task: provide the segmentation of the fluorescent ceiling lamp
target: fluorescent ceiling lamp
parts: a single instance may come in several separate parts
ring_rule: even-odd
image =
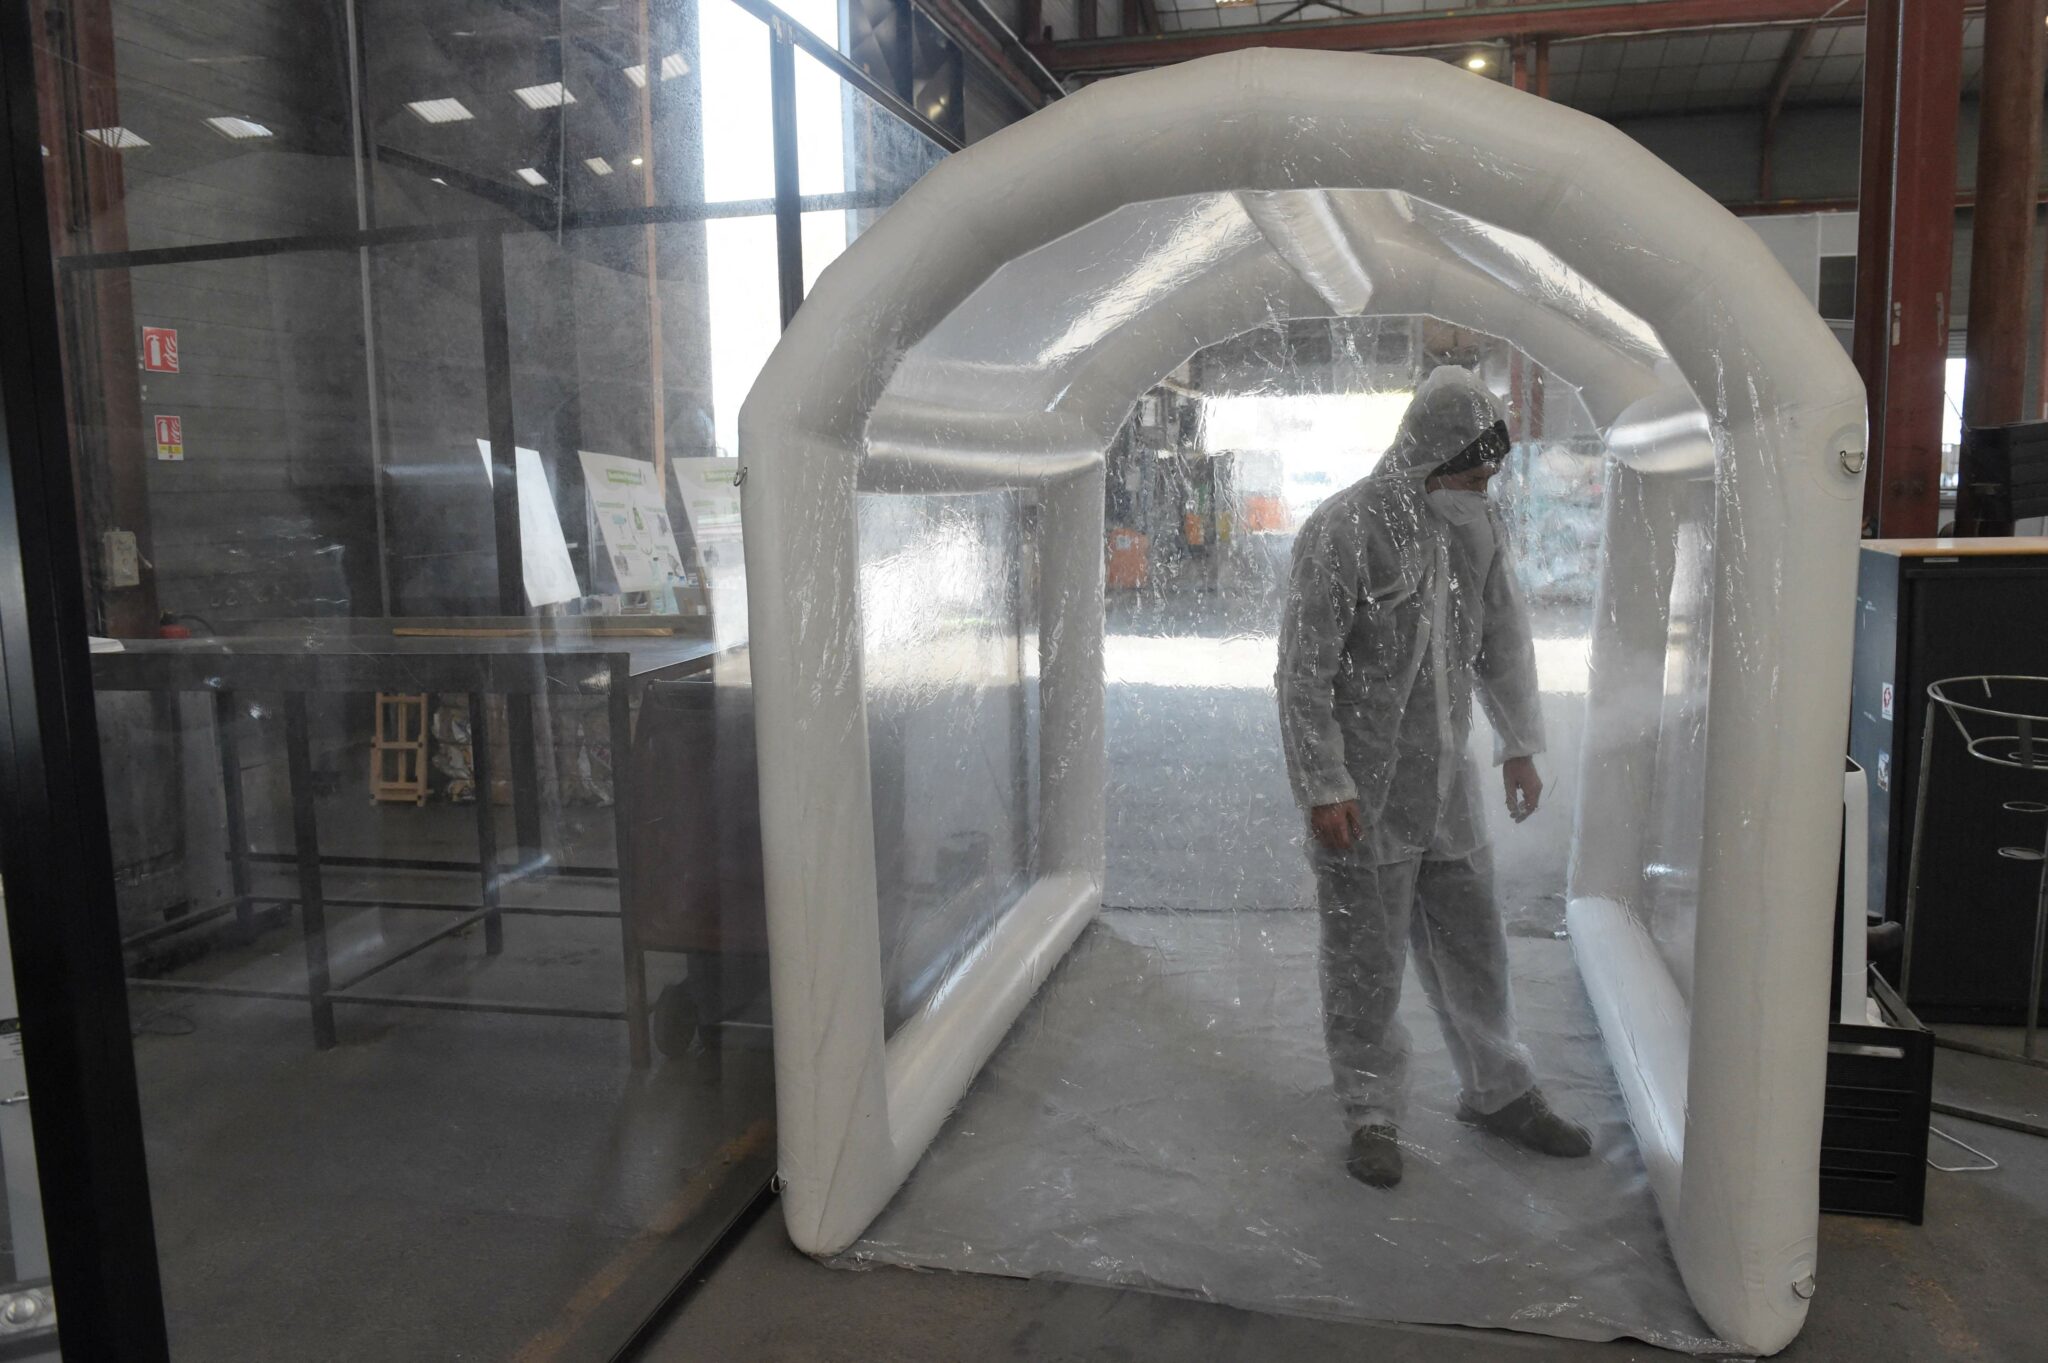
[[[559,81],[545,84],[517,89],[513,93],[529,109],[537,110],[568,105],[576,102],[575,98]]]
[[[428,124],[439,124],[473,119],[473,113],[455,98],[436,98],[407,103],[406,107],[415,115]]]
[[[84,136],[101,145],[118,150],[135,149],[150,146],[149,142],[132,131],[120,126],[85,130]]]
[[[613,169],[607,161],[601,157],[585,158],[584,164],[593,174],[604,176],[613,173]]]
[[[690,68],[688,61],[681,52],[664,55],[660,64],[660,78],[664,81],[675,79],[689,74]],[[644,88],[646,84],[646,67],[643,63],[624,67],[623,72],[636,87]]]
[[[547,184],[546,178],[535,169],[528,167],[519,169],[515,172],[526,184],[537,187]]]
[[[222,136],[232,140],[245,140],[273,137],[273,131],[266,126],[251,120],[230,116],[206,117],[205,122]]]

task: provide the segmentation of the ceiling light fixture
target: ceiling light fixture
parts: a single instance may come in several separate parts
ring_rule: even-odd
[[[585,166],[594,174],[601,176],[613,174],[613,169],[603,157],[591,157],[584,160]]]
[[[132,131],[120,126],[89,129],[83,133],[86,138],[111,149],[120,150],[138,149],[151,145],[148,141]]]
[[[425,100],[407,103],[406,108],[427,124],[439,124],[471,120],[475,116],[459,101],[453,98],[434,98]]]
[[[529,109],[538,110],[574,104],[576,100],[572,93],[567,90],[560,81],[516,89],[513,93]]]
[[[1485,70],[1489,64],[1486,56],[1475,54],[1466,59],[1465,65],[1468,69],[1476,72]]]
[[[205,122],[222,136],[231,140],[245,140],[273,137],[273,131],[266,126],[251,120],[231,116],[207,117]]]
[[[517,169],[516,173],[527,185],[537,187],[545,185],[547,181],[536,169],[529,167]]]
[[[635,167],[639,167],[643,165],[643,158],[639,156],[635,156],[631,158],[630,164]]]

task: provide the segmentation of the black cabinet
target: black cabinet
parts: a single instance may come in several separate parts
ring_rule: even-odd
[[[1926,686],[1948,677],[1983,674],[2048,676],[2048,538],[1871,541],[1861,554],[1849,753],[1864,767],[1870,779],[1869,912],[1873,918],[1903,921],[1923,726],[1930,717]],[[1925,1021],[2023,1022],[2040,866],[1999,856],[2000,846],[2041,846],[2043,815],[2007,810],[2008,801],[2048,801],[2048,777],[1970,759],[1952,723],[1936,711],[1938,724],[1931,766],[1909,1007]]]

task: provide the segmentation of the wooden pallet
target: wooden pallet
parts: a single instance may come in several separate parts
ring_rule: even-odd
[[[427,729],[427,694],[379,693],[375,696],[376,711],[370,779],[372,801],[425,805],[428,791]]]

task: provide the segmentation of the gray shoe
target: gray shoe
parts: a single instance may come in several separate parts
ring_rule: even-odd
[[[1346,1167],[1351,1176],[1361,1182],[1376,1188],[1391,1188],[1400,1182],[1403,1174],[1402,1159],[1395,1127],[1388,1124],[1377,1124],[1363,1127],[1352,1133]]]
[[[1474,1111],[1461,1101],[1457,1115],[1460,1121],[1480,1128],[1537,1153],[1560,1158],[1577,1158],[1587,1156],[1592,1148],[1591,1137],[1584,1127],[1558,1114],[1551,1109],[1540,1090],[1532,1089],[1496,1112],[1484,1114]]]

